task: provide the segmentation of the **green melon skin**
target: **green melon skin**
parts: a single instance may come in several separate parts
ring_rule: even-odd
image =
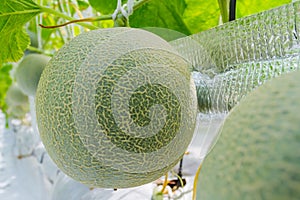
[[[220,132],[220,136],[216,144],[203,163],[199,178],[197,199],[214,200],[222,199],[223,200],[285,200],[300,200],[300,135],[300,71],[296,71],[271,80],[248,95],[233,109]]]
[[[14,82],[9,88],[6,94],[5,100],[8,107],[7,109],[7,113],[9,117],[14,118],[21,119],[25,117],[25,116],[29,111],[29,105],[28,96],[27,96],[20,90],[19,86],[15,83]]]
[[[6,95],[5,100],[8,106],[17,106],[21,105],[28,104],[28,97],[21,91],[20,87],[16,84],[12,84],[7,91]]]
[[[151,182],[159,178],[172,168],[182,157],[193,136],[196,120],[197,108],[196,89],[190,73],[188,63],[178,55],[168,43],[159,37],[149,32],[143,30],[126,28],[113,28],[96,30],[79,35],[66,45],[60,49],[50,61],[43,72],[38,87],[36,97],[36,109],[38,126],[41,138],[49,155],[61,170],[74,179],[78,181],[93,187],[110,188],[125,188],[137,186]]]
[[[39,54],[30,54],[26,56],[25,56],[21,62],[19,64],[16,70],[16,79],[18,84],[20,88],[23,92],[24,93],[29,96],[34,96],[36,92],[39,80],[42,73],[45,67],[49,61],[51,57],[45,55]]]
[[[29,113],[30,109],[29,104],[24,104],[22,105],[17,105],[9,106],[7,110],[7,113],[9,117],[17,119],[21,119],[24,118],[27,113]]]

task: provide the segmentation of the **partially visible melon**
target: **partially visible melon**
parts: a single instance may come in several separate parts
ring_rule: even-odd
[[[41,138],[48,153],[61,170],[74,179],[90,186],[106,188],[121,188],[132,187],[148,183],[159,178],[174,166],[182,157],[192,138],[196,121],[197,106],[196,89],[189,70],[190,66],[167,42],[156,35],[143,30],[127,28],[113,28],[111,29],[101,29],[81,34],[59,50],[46,67],[41,77],[36,96],[36,104],[37,120]]]
[[[5,100],[8,107],[7,110],[7,114],[10,116],[8,117],[17,118],[22,119],[29,111],[29,103],[28,98],[20,89],[18,85],[14,83],[9,88],[6,94],[6,96]]]
[[[20,88],[26,95],[30,96],[34,96],[36,92],[37,87],[41,74],[51,57],[41,54],[30,54],[26,56],[25,56],[19,64],[16,70],[16,74],[15,74],[17,82]]]
[[[204,161],[202,169],[200,173],[199,179],[197,199],[210,200],[279,200],[296,200],[300,199],[300,71],[296,71],[271,80],[248,95],[231,112],[225,122],[223,127],[220,132],[220,136],[215,146]]]
[[[14,106],[26,104],[28,103],[28,98],[21,90],[17,84],[12,84],[7,91],[5,100],[8,106]]]
[[[29,104],[25,104],[21,105],[17,105],[9,106],[7,110],[7,113],[9,117],[17,119],[21,119],[25,117],[26,114],[30,111]]]

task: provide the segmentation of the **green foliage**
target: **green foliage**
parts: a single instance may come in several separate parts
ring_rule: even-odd
[[[241,0],[237,1],[237,8],[236,10],[237,18],[239,18],[253,14],[267,10],[280,6],[284,4],[290,3],[293,1],[291,0],[275,0],[277,1],[271,0],[264,0],[266,1],[258,0],[251,0],[253,1],[245,0]]]
[[[293,1],[289,0],[277,0],[279,1],[267,0],[262,2],[261,0],[247,1],[249,0],[239,0],[237,1],[236,10],[236,18],[239,18],[254,14],[260,12],[270,9],[280,6],[284,4],[290,3]],[[218,0],[218,2],[223,23],[228,22],[229,18],[229,6],[230,0]]]
[[[29,36],[24,29],[24,24],[41,12],[39,6],[30,0],[3,0],[2,4],[0,8],[0,44],[1,48],[0,61],[0,65],[5,62],[12,61],[18,61],[23,55],[24,50],[26,49],[30,42]]]
[[[130,18],[130,26],[141,28],[148,27],[161,27],[175,30],[187,35],[197,33],[209,29],[218,25],[220,20],[220,15],[224,16],[223,22],[228,22],[229,4],[229,0],[208,1],[204,0],[151,0],[133,13],[133,14]],[[242,0],[237,2],[237,9],[236,7],[237,18],[239,18],[276,7],[291,2],[291,0],[282,0],[274,1],[270,0],[264,1],[259,0],[253,1]]]
[[[186,7],[183,17],[183,19],[189,30],[192,34],[200,32],[216,26],[219,24],[220,12],[217,1],[195,0],[185,0],[187,6]]]
[[[153,0],[148,3],[144,5],[134,12],[130,19],[130,26],[135,27],[162,27],[167,28],[181,32],[187,35],[191,34],[183,19],[183,15],[187,5],[184,0]]]
[[[96,10],[100,12],[102,14],[112,14],[116,8],[117,4],[117,0],[89,0],[90,5]],[[128,2],[123,0],[122,3]]]
[[[6,110],[7,106],[5,101],[6,93],[8,89],[12,82],[12,80],[9,73],[13,66],[11,65],[13,64],[4,64],[0,69],[0,109],[4,111]]]
[[[83,0],[77,0],[77,2],[79,10],[82,10],[80,11],[85,10],[89,7],[89,3],[87,1]]]

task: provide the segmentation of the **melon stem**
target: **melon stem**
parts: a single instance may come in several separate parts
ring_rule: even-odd
[[[193,190],[193,195],[192,200],[196,200],[196,194],[197,188],[198,178],[202,167],[202,163],[201,163],[198,168],[195,175],[194,179]]]
[[[168,183],[168,171],[165,176],[165,178],[161,192],[163,194],[165,190]]]
[[[60,17],[64,19],[72,21],[77,19],[74,19],[76,18],[71,17],[60,12],[51,8],[46,7],[42,6],[40,6],[41,11],[44,12],[55,15],[56,16]],[[74,22],[76,23],[91,30],[94,30],[99,28],[95,26],[90,24],[85,23],[78,21],[80,22]]]

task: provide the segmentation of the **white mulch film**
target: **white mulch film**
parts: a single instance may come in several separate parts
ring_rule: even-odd
[[[111,189],[91,188],[73,180],[61,172],[52,161],[46,152],[39,138],[36,126],[34,107],[34,101],[31,97],[31,116],[29,113],[27,118],[31,125],[23,125],[17,120],[9,120],[9,128],[5,128],[5,121],[4,114],[0,111],[0,200],[120,200],[151,200],[162,199],[155,196],[155,191],[160,191],[161,187],[157,185],[157,182],[150,183],[139,187],[126,189],[119,189],[115,191]],[[194,175],[208,146],[203,144],[205,140],[207,145],[212,141],[214,133],[216,133],[222,122],[225,116],[222,115],[210,117],[198,115],[198,125],[195,131],[195,135],[191,144],[187,151],[187,155],[184,156],[183,165],[183,177],[187,182],[186,186],[174,192],[169,189],[169,194],[165,194],[163,199],[169,199],[190,200],[192,197],[192,188]],[[175,179],[175,176],[169,173],[169,179]],[[178,172],[178,165],[174,167],[174,172]],[[163,176],[160,180],[164,180]]]

